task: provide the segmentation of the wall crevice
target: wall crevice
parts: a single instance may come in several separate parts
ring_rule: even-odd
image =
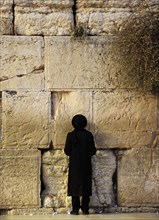
[[[13,209],[0,209],[0,216],[3,215],[7,215],[8,213],[9,212]]]
[[[76,15],[77,7],[77,0],[74,0],[74,3],[72,7],[73,13],[74,26],[74,30],[76,28],[77,24],[77,19]]]
[[[113,149],[112,150],[112,151],[115,157],[116,163],[116,168],[113,174],[112,179],[113,186],[114,200],[114,206],[117,207],[118,207],[118,169],[119,161],[121,158],[124,151],[131,150],[129,149],[123,148],[119,149],[115,148]]]
[[[13,0],[12,11],[13,16],[12,25],[13,25],[12,28],[12,34],[15,35],[16,35],[15,28],[15,4],[14,0]]]
[[[115,157],[116,163],[116,167],[112,177],[113,188],[114,198],[114,204],[116,208],[118,205],[118,195],[117,197],[118,192],[117,194],[118,188],[118,183],[117,185],[118,181],[118,172],[117,174],[118,168],[118,149],[113,149],[113,153]]]
[[[2,92],[0,92],[0,142],[2,139]]]

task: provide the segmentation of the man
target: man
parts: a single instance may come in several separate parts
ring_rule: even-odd
[[[96,152],[96,150],[92,133],[86,130],[85,128],[87,124],[87,120],[85,116],[78,114],[73,117],[72,122],[74,129],[72,132],[68,133],[65,146],[64,151],[67,156],[69,156],[69,163],[68,186],[68,196],[72,196],[72,204],[73,210],[72,208],[71,214],[73,214],[78,215],[78,214],[80,207],[84,215],[85,214],[89,214],[89,204],[90,198],[88,197],[92,195],[92,173],[91,158]],[[81,207],[80,204],[80,196],[82,196],[82,202]]]

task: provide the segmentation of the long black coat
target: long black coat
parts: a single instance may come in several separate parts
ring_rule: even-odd
[[[80,130],[75,130],[69,133],[68,134],[66,140],[65,148],[64,150],[65,154],[69,156],[69,164],[68,185],[68,196],[91,196],[92,194],[92,175],[91,158],[96,152],[96,150],[94,142],[92,133],[84,129]]]

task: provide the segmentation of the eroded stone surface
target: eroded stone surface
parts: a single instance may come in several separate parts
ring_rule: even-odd
[[[0,90],[26,89],[43,89],[44,85],[44,76],[43,45],[43,37],[35,37],[13,36],[0,36],[0,46],[1,50],[0,55],[0,63],[1,61],[0,70]]]
[[[159,202],[159,197],[158,195],[159,191],[158,187],[159,183],[159,145],[154,144],[151,148],[132,149],[123,154],[119,163],[118,168],[118,198],[119,206],[158,206]]]
[[[3,147],[8,148],[8,147],[21,148],[23,147],[28,148],[39,148],[37,147],[47,148],[49,144],[49,111],[50,93],[44,92],[46,93],[40,92],[4,92],[2,97],[3,101],[3,112],[2,116],[3,124]]]
[[[129,19],[130,16],[134,14],[140,14],[144,12],[145,11],[151,11],[159,9],[159,3],[157,0],[151,1],[153,0],[143,1],[137,0],[133,1],[125,0],[117,1],[119,0],[111,0],[107,1],[103,0],[95,1],[97,0],[90,1],[92,0],[78,0],[77,3],[77,24],[78,26],[82,26],[85,30],[87,34],[94,35],[103,35],[112,34],[119,30],[122,26],[123,22],[124,22]]]
[[[42,159],[42,172],[43,180],[45,187],[45,189],[42,194],[43,203],[44,207],[48,207],[59,208],[63,207],[67,208],[71,208],[71,198],[67,196],[67,189],[68,167],[68,161],[67,157],[62,150],[53,150],[44,153]],[[114,204],[114,196],[112,178],[116,168],[116,164],[115,157],[112,152],[108,151],[98,151],[96,156],[93,156],[92,160],[93,174],[93,195],[91,199],[90,207],[100,207],[112,205]]]
[[[155,132],[157,128],[157,102],[156,97],[150,94],[127,91],[123,91],[105,92],[95,92],[93,99],[93,121],[95,128],[95,133],[97,145],[100,147],[105,147],[112,148],[110,147],[121,148],[138,147],[148,145],[151,143],[153,136],[153,132]]]
[[[0,150],[0,181],[1,185],[0,196],[0,209],[23,208],[36,207],[40,207],[40,170],[41,158],[40,153],[36,150],[12,150]]]
[[[0,35],[13,34],[13,0],[1,0],[0,3]]]
[[[93,194],[90,205],[101,210],[105,207],[110,211],[129,212],[140,211],[156,211],[159,203],[158,191],[159,177],[158,122],[158,105],[156,97],[146,93],[135,91],[136,86],[133,81],[128,79],[111,50],[112,43],[115,38],[108,36],[121,29],[122,25],[133,13],[142,14],[149,5],[151,10],[158,10],[159,0],[134,1],[126,0],[80,0],[76,1],[76,24],[84,28],[85,34],[98,35],[98,37],[52,37],[47,35],[71,35],[74,27],[72,7],[75,1],[71,0],[39,0],[35,1],[21,0],[10,0],[0,0],[0,35],[12,34],[25,35],[43,35],[38,37],[32,36],[0,36],[0,89],[3,93],[2,108],[0,102],[0,115],[2,113],[3,124],[2,141],[0,145],[0,209],[14,209],[7,214],[38,213],[46,212],[50,214],[55,210],[65,211],[71,207],[71,202],[67,194],[67,182],[68,158],[62,153],[67,133],[72,130],[71,119],[77,113],[83,113],[88,118],[88,127],[95,136],[96,145],[100,149],[92,159],[93,169]],[[118,164],[118,200],[120,207],[114,207],[115,202],[112,179],[116,168],[115,156],[110,148],[127,148],[126,151],[118,151],[124,154]],[[40,209],[40,154],[36,151],[32,151],[31,148],[48,148],[51,139],[53,144],[53,149],[43,154],[42,177],[45,187],[42,196],[45,211]],[[2,148],[13,149],[31,149],[29,150],[2,150]],[[128,92],[126,88],[132,88]],[[50,100],[51,91],[52,95]]]
[[[50,137],[53,143],[53,145],[57,150],[57,148],[61,148],[65,144],[67,133],[73,129],[71,122],[74,115],[77,114],[81,114],[85,115],[88,120],[88,127],[92,126],[91,125],[91,109],[92,93],[90,92],[78,91],[76,92],[53,92],[52,95],[52,115],[51,128],[51,132]]]
[[[0,92],[0,142],[2,138],[2,92]]]
[[[63,151],[64,150],[53,150],[51,151],[45,152],[42,157],[42,173],[43,181],[45,188],[45,189],[42,193],[43,206],[48,208],[50,207],[57,208],[66,207],[70,205],[69,200],[67,197],[67,169],[68,167],[67,158]]]
[[[34,90],[38,91],[44,88],[44,75],[43,71],[42,73],[38,72],[40,73],[38,74],[35,73],[21,76],[16,76],[12,78],[8,79],[5,80],[5,79],[0,82],[1,90],[1,91],[6,90],[6,89],[11,91],[14,90],[18,90],[16,89],[23,91],[29,90],[30,91],[34,91]]]
[[[72,7],[74,3],[73,0],[61,0],[59,1],[55,0],[51,1],[45,0],[30,1],[24,0],[15,0],[15,31],[17,34],[24,35],[70,35],[72,31],[73,27],[73,14]]]
[[[68,89],[79,88],[86,89],[91,88],[95,89],[108,88],[113,88],[117,86],[118,82],[115,75],[116,71],[112,62],[109,48],[110,46],[111,38],[93,37],[89,37],[83,40],[70,38],[71,37],[45,37],[45,54],[46,76],[46,89]]]
[[[115,173],[116,167],[116,159],[112,152],[111,151],[103,150],[99,150],[101,151],[97,151],[96,155],[92,157],[93,182],[93,193],[91,199],[90,206],[98,207],[102,207],[113,206],[115,201],[114,200],[113,181],[113,174]]]

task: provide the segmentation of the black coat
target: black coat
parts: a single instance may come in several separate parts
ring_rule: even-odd
[[[96,152],[96,150],[94,142],[92,133],[84,129],[80,130],[75,130],[69,133],[68,134],[66,140],[65,148],[64,150],[65,154],[69,156],[69,164],[68,185],[68,196],[91,196],[92,194],[92,175],[91,158]]]

